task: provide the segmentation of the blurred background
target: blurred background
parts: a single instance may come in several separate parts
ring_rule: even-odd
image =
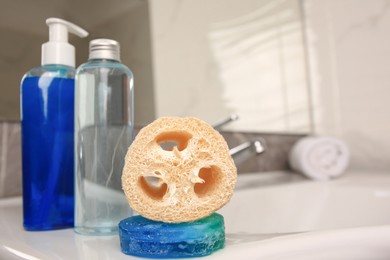
[[[0,72],[6,89],[0,101],[1,110],[0,119],[19,120],[19,83],[23,74],[30,69],[40,65],[40,45],[48,40],[48,30],[44,20],[50,16],[63,18],[84,27],[91,34],[87,40],[71,36],[70,41],[76,47],[78,66],[88,59],[88,43],[90,39],[102,37],[111,38],[121,42],[122,62],[131,68],[136,76],[135,107],[136,124],[143,125],[162,115],[196,116],[212,123],[233,113],[239,114],[240,120],[230,126],[237,130],[253,131],[308,132],[312,128],[306,57],[304,45],[304,26],[302,5],[298,0],[271,1],[267,0],[233,1],[218,0],[208,1],[146,1],[142,0],[88,1],[77,2],[72,0],[27,2],[3,0],[0,24],[3,42]]]
[[[0,121],[19,122],[19,85],[24,73],[34,67],[40,66],[41,44],[48,40],[48,30],[44,20],[49,17],[59,17],[77,24],[91,33],[87,40],[70,36],[70,41],[76,48],[78,66],[88,59],[88,41],[95,38],[111,38],[120,42],[122,61],[135,73],[135,119],[137,125],[142,126],[161,116],[195,116],[212,123],[233,113],[238,114],[241,118],[225,128],[231,131],[276,134],[312,134],[336,136],[346,141],[353,152],[351,167],[355,169],[390,170],[390,139],[389,135],[390,89],[390,0],[164,0],[114,0],[110,1],[96,0],[37,0],[33,1],[13,0],[1,0],[0,17]],[[7,138],[2,129],[1,139]]]

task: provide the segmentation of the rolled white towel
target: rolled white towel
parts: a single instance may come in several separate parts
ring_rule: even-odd
[[[347,145],[341,140],[331,137],[306,137],[299,140],[293,147],[289,155],[289,162],[292,169],[303,174],[312,179],[317,180],[329,180],[343,174],[348,166],[350,155]]]

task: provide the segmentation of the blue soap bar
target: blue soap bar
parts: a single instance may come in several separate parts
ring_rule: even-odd
[[[209,255],[215,251],[224,247],[225,241],[224,220],[222,215],[214,213],[208,217],[193,222],[177,223],[167,223],[150,220],[141,216],[133,216],[122,220],[119,224],[119,232],[121,249],[124,254],[142,257],[155,258],[172,258],[197,257]]]

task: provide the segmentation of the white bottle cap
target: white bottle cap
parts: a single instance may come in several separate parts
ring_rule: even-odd
[[[42,52],[41,61],[42,65],[53,64],[60,64],[75,67],[75,47],[68,43],[68,32],[76,35],[83,38],[88,36],[88,32],[76,25],[67,21],[57,18],[47,18],[46,23],[49,27],[49,41],[42,45]]]

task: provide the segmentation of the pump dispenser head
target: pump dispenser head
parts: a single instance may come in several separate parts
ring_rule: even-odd
[[[68,33],[72,33],[82,38],[86,37],[88,36],[88,32],[76,25],[67,21],[57,18],[47,18],[46,23],[49,27],[49,41],[42,45],[42,65],[53,64],[60,64],[75,67],[75,47],[68,43]]]

